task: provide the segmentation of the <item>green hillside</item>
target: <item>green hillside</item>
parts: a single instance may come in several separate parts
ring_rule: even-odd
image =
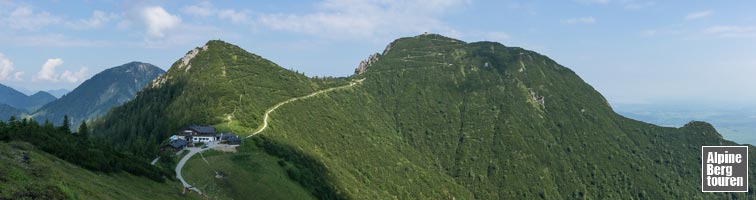
[[[125,149],[134,150],[139,154],[153,156],[157,149],[156,145],[145,149],[145,145],[155,145],[159,143],[179,129],[190,124],[223,124],[222,131],[249,132],[261,122],[261,116],[265,109],[285,99],[306,94],[341,80],[312,80],[301,74],[287,70],[266,59],[248,52],[236,46],[218,40],[214,40],[201,47],[197,47],[175,62],[167,73],[157,78],[144,89],[138,93],[135,99],[115,109],[98,121],[94,127],[96,134],[106,136]]]
[[[0,163],[4,167],[0,167],[0,199],[200,199],[198,195],[181,195],[181,184],[175,181],[162,183],[153,181],[146,178],[134,176],[126,173],[106,174],[92,172],[67,162],[49,154],[42,152],[32,145],[21,142],[0,142]]]
[[[243,142],[255,148],[241,148],[237,154],[248,155],[265,152],[264,158],[276,157],[279,169],[263,168],[271,173],[285,171],[288,177],[316,197],[324,199],[670,199],[744,198],[754,193],[700,193],[700,145],[730,145],[706,122],[693,122],[681,128],[665,128],[626,118],[615,113],[605,99],[571,70],[538,53],[490,42],[469,43],[432,34],[397,39],[385,51],[369,60],[359,74],[345,79],[311,79],[285,69],[232,45],[217,40],[191,51],[148,88],[139,93],[136,99],[114,110],[97,124],[96,132],[144,155],[154,153],[148,148],[134,148],[157,144],[173,131],[189,123],[214,124],[221,129],[244,134],[258,127],[265,109],[289,98],[302,96],[321,89],[348,84],[349,80],[365,79],[362,84],[286,104],[272,113],[267,130]],[[201,181],[204,188],[221,188],[229,197],[250,192],[241,191],[244,185],[260,184],[261,180],[244,175],[223,181]],[[242,166],[242,162],[216,157],[213,165],[235,168],[226,171],[265,172],[260,168]],[[270,179],[271,183],[288,181]],[[751,165],[756,164],[752,152]]]

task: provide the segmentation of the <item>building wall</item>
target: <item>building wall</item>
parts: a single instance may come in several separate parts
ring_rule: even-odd
[[[215,141],[215,137],[211,136],[206,136],[208,137],[202,136],[193,136],[192,139],[193,142],[203,142],[208,143],[206,142],[211,142]]]

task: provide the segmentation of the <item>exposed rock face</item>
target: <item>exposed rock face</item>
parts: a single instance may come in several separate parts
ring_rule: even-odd
[[[151,81],[151,85],[150,83],[151,88],[158,88],[165,84],[168,78],[166,74],[162,74],[155,79]]]
[[[370,55],[368,59],[366,60],[361,61],[359,65],[355,70],[355,75],[358,75],[365,72],[369,66],[378,61],[379,59],[379,54],[375,53],[375,54]]]
[[[393,42],[389,44],[388,44],[384,50],[382,54],[382,55],[386,55],[391,49],[393,44]]]
[[[192,66],[188,63],[201,51],[203,51],[208,49],[208,45],[207,44],[200,48],[194,48],[181,59],[181,64],[179,65],[179,69],[183,69],[185,67],[187,68],[184,70],[188,71],[191,67]]]
[[[177,69],[184,69],[185,72],[188,72],[192,66],[191,67],[190,61],[195,57],[202,51],[206,51],[210,47],[206,43],[205,45],[201,47],[197,47],[188,52],[185,56],[181,58],[179,63],[177,67],[179,68]],[[171,79],[171,77],[167,74],[169,73],[166,73],[159,76],[155,79],[151,81],[150,86],[152,88],[158,88],[165,84],[167,80]]]

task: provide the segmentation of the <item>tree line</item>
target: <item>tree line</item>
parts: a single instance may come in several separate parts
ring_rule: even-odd
[[[89,170],[107,173],[112,173],[124,171],[134,175],[146,177],[159,182],[164,182],[166,176],[171,177],[170,172],[164,171],[135,156],[122,153],[118,151],[108,142],[101,138],[95,138],[90,135],[90,130],[85,122],[80,125],[77,132],[71,132],[69,117],[65,115],[63,125],[57,126],[46,120],[42,125],[32,119],[23,119],[19,120],[15,117],[11,117],[7,122],[0,120],[0,141],[6,142],[13,141],[21,141],[31,143],[39,149],[71,163],[82,167]]]

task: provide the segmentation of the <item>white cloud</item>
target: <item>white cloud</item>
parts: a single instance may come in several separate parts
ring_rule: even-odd
[[[31,7],[27,6],[18,6],[6,16],[4,16],[0,21],[8,27],[12,29],[36,30],[49,25],[58,24],[63,21],[60,17],[54,16],[47,12],[35,12]]]
[[[75,72],[72,72],[67,70],[63,72],[60,76],[60,79],[71,83],[76,83],[83,80],[87,74],[88,70],[88,68],[84,67],[82,68],[80,68],[79,71]]]
[[[54,58],[52,59],[48,59],[43,65],[41,69],[33,79],[34,80],[43,80],[57,82],[58,80],[58,76],[55,71],[55,68],[63,64],[63,60],[59,58]]]
[[[40,71],[31,79],[34,81],[45,81],[56,82],[63,81],[73,83],[75,83],[83,80],[87,74],[88,70],[85,66],[81,68],[76,72],[72,72],[66,69],[63,73],[59,74],[56,73],[56,68],[62,65],[65,62],[59,58],[53,58],[47,60],[43,65]],[[15,74],[20,78],[21,75],[23,75],[23,71],[21,74]]]
[[[318,4],[316,12],[304,14],[263,14],[259,19],[259,23],[275,30],[295,32],[335,38],[343,38],[360,39],[380,37],[396,37],[396,34],[404,34],[411,33],[418,34],[424,32],[447,32],[452,30],[437,17],[455,8],[463,6],[470,2],[462,0],[436,0],[432,2],[415,0],[416,1],[392,1],[364,0],[360,1],[340,0],[327,0]]]
[[[13,63],[1,53],[0,54],[0,80],[6,80],[11,74],[14,70]]]
[[[685,20],[693,20],[703,18],[711,15],[712,13],[713,15],[713,11],[708,10],[706,11],[702,11],[690,13],[689,14],[685,16]]]
[[[156,37],[164,37],[167,30],[172,29],[176,27],[181,23],[181,19],[177,16],[169,13],[163,8],[158,6],[152,7],[146,7],[141,10],[141,16],[147,28],[147,32],[149,36]]]
[[[591,17],[580,17],[578,18],[573,18],[562,20],[562,23],[569,24],[593,24],[596,22],[595,18]]]
[[[26,73],[22,71],[17,71],[19,72],[15,72],[14,75],[15,80],[19,81],[23,80],[22,76]]]

